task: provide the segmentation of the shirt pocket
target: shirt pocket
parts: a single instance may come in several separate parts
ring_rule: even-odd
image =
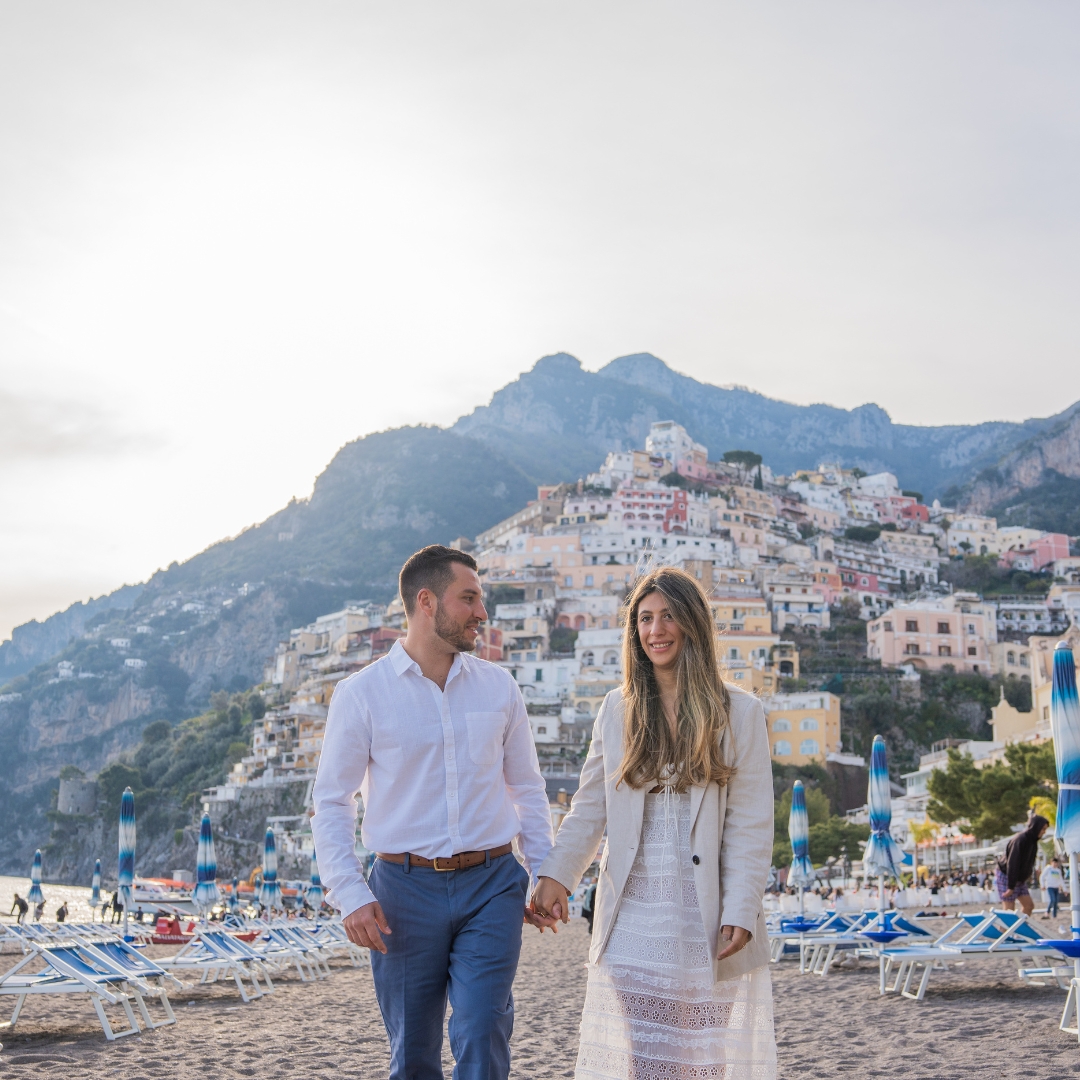
[[[466,717],[470,757],[473,763],[479,765],[492,765],[497,763],[500,759],[505,718],[502,712],[467,712]]]

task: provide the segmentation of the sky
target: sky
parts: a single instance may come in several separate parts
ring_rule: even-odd
[[[635,3],[282,3],[88,4],[0,1],[0,578],[0,640],[16,625],[148,576],[304,496],[339,446],[366,433],[408,423],[451,423],[550,352],[569,351],[594,371],[618,355],[649,350],[692,377],[802,403],[881,404],[899,423],[940,424],[1051,415],[1080,397],[1077,308],[1080,210],[1080,12],[1071,3]]]

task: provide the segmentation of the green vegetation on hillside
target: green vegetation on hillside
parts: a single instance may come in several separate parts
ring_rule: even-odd
[[[792,798],[792,785],[795,779],[804,779],[809,826],[810,858],[817,867],[830,858],[840,858],[845,854],[850,861],[860,859],[862,850],[860,842],[869,838],[869,826],[849,823],[841,816],[834,813],[827,789],[832,780],[821,767],[811,766],[801,768],[778,766],[774,764],[774,792],[780,788],[774,804],[774,840],[772,860],[774,866],[781,867],[790,865],[792,855],[788,827]]]
[[[262,716],[266,708],[259,694],[232,694],[218,692],[213,695],[211,711],[173,726],[163,719],[144,728],[141,744],[102,770],[98,777],[100,805],[106,818],[118,812],[120,797],[125,787],[131,786],[135,797],[137,822],[140,835],[149,838],[190,823],[192,807],[202,789],[224,782],[232,764],[249,752],[252,720]]]
[[[955,590],[974,591],[988,598],[1003,595],[1030,595],[1034,597],[1045,596],[1052,582],[1050,574],[1036,574],[1000,565],[996,555],[965,555],[962,560],[954,560],[942,566],[940,573],[941,581],[950,582]]]
[[[961,823],[982,841],[1010,834],[1014,826],[1026,821],[1032,798],[1056,798],[1057,778],[1053,744],[1048,741],[1042,744],[1014,743],[1005,750],[1006,764],[998,762],[984,768],[977,768],[971,756],[960,753],[956,748],[949,749],[946,769],[933,771],[927,786],[932,796],[927,813],[933,820],[943,824]]]

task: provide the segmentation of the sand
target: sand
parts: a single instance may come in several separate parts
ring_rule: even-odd
[[[277,993],[245,1006],[226,985],[172,993],[179,1024],[107,1044],[88,1000],[29,1000],[16,1030],[0,1032],[4,1045],[0,1066],[6,1076],[38,1079],[109,1075],[125,1080],[200,1080],[233,1077],[375,1078],[387,1076],[388,1052],[368,969],[354,969],[341,960],[330,980],[303,985],[295,975],[276,977]],[[1016,961],[1002,958],[935,974],[923,1003],[877,996],[877,969],[834,970],[827,979],[800,975],[792,962],[772,966],[781,1077],[891,1077],[934,1078],[1022,1076],[1036,1080],[1053,1080],[1080,1072],[1080,1049],[1075,1038],[1056,1030],[1065,994],[1056,988],[1027,986],[1015,976]],[[573,1076],[579,1015],[584,994],[587,941],[584,922],[578,919],[554,938],[527,928],[515,992],[517,1015],[514,1043],[514,1077],[549,1078]],[[453,1065],[447,1050],[444,1061],[447,1078]],[[4,968],[15,959],[10,952],[1,958]]]

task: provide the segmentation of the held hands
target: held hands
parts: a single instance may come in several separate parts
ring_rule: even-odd
[[[387,949],[381,935],[392,933],[379,903],[372,902],[354,911],[343,919],[343,925],[350,941],[359,946],[368,948],[385,954]]]
[[[557,933],[557,925],[559,921],[567,924],[569,916],[568,890],[553,878],[541,877],[534,891],[531,902],[525,913],[525,921],[538,928],[542,933],[545,928],[551,928],[553,933]]]
[[[721,928],[720,950],[716,959],[723,960],[729,958],[744,948],[750,941],[752,936],[750,932],[741,927],[726,925]]]

